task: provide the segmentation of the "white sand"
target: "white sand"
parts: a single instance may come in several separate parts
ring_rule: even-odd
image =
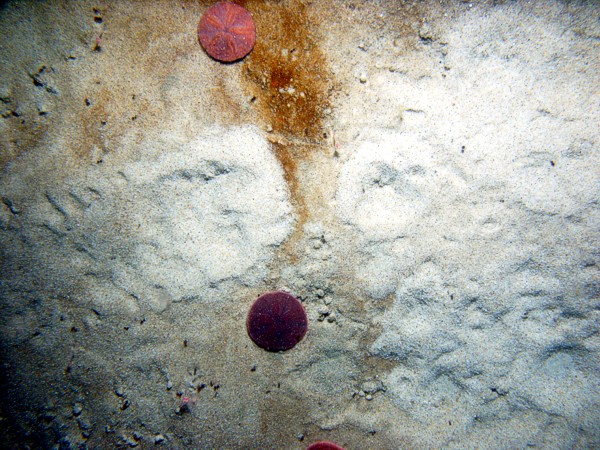
[[[248,2],[263,41],[245,61],[225,66],[209,59],[196,43],[195,26],[206,6],[184,2],[110,3],[12,2],[0,9],[0,158],[0,232],[3,384],[0,428],[7,448],[84,448],[306,448],[313,440],[328,439],[349,449],[446,448],[592,448],[600,446],[599,236],[600,224],[600,8],[592,2],[458,2],[442,7],[438,3],[293,1],[275,3]],[[260,292],[285,288],[303,299],[311,324],[306,338],[291,351],[274,355],[257,348],[246,335],[245,320],[250,303]],[[300,108],[304,99],[327,102]],[[281,115],[296,120],[287,129]]]

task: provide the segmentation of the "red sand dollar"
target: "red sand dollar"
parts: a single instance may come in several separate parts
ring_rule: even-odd
[[[248,314],[247,321],[247,330],[250,337],[257,345],[269,351],[281,351],[293,348],[305,336],[308,326],[308,320],[303,305],[291,294],[280,291],[264,293],[253,304]]]
[[[344,448],[338,445],[331,442],[325,441],[322,441],[311,444],[307,449],[308,450],[344,450]]]
[[[210,7],[201,18],[198,27],[198,37],[202,46],[210,56],[219,61],[230,62],[238,60],[246,56],[252,49],[255,43],[256,37],[255,25],[251,15],[246,9],[236,4],[228,2],[220,2]]]

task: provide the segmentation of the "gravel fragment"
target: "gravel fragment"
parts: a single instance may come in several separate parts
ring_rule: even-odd
[[[75,403],[75,404],[73,408],[73,415],[78,416],[82,413],[83,407],[80,403]]]

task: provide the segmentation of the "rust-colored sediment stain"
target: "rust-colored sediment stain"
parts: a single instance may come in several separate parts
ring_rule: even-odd
[[[318,45],[317,23],[311,19],[310,5],[300,1],[269,2],[253,0],[242,3],[252,12],[257,28],[257,39],[254,51],[245,59],[242,79],[253,98],[252,105],[255,112],[254,120],[266,130],[270,130],[269,139],[273,144],[275,153],[283,167],[298,219],[298,231],[310,216],[310,208],[300,189],[299,171],[303,160],[309,159],[313,153],[325,150],[324,120],[330,107],[329,94],[332,88],[332,77],[325,58]]]
[[[275,133],[280,133],[289,139],[301,140],[306,143],[322,143],[322,125],[326,110],[329,106],[328,92],[331,84],[331,76],[324,57],[318,45],[318,39],[316,35],[316,23],[311,23],[306,5],[296,1],[273,3],[272,2],[246,2],[247,7],[251,9],[257,25],[257,40],[254,50],[245,63],[245,78],[248,83],[248,87],[257,98],[255,104],[266,126],[270,125]]]

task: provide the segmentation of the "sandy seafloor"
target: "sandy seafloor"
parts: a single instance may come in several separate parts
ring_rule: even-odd
[[[349,449],[600,448],[600,273],[600,3],[593,1],[444,1],[292,0],[243,2],[255,17],[258,39],[253,52],[240,63],[222,64],[210,59],[197,43],[196,23],[211,2],[173,1],[5,1],[0,8],[0,210],[2,398],[0,416],[2,448],[302,449],[323,438]],[[252,301],[264,291],[288,289],[303,301],[311,324],[304,340],[286,353],[269,353],[255,346],[246,333],[245,318]]]

